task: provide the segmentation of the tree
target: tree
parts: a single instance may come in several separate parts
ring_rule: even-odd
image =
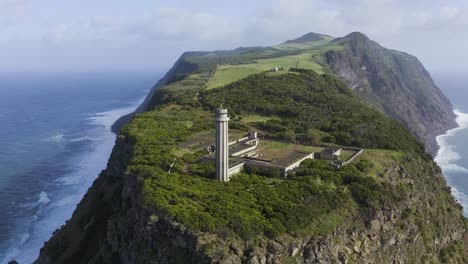
[[[304,140],[307,142],[314,144],[319,144],[321,140],[321,135],[319,130],[310,128],[312,129],[307,129],[307,131],[305,133]]]

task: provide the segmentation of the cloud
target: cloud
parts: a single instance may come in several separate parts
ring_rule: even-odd
[[[5,8],[22,6],[31,2],[33,0],[0,0],[0,7]]]
[[[310,31],[329,34],[343,31],[344,23],[338,10],[328,9],[322,8],[322,1],[314,0],[276,0],[269,5],[263,6],[257,9],[255,13],[249,17],[244,25],[244,38],[265,43],[265,42],[282,41],[290,38],[294,38]]]
[[[57,44],[62,42],[66,40],[69,36],[70,32],[69,26],[65,24],[60,24],[49,30],[44,33],[43,38],[46,42],[49,42]]]
[[[435,65],[441,61],[432,49],[448,50],[444,57],[451,60],[450,65],[463,65],[460,60],[468,58],[468,53],[459,48],[468,43],[468,17],[467,6],[455,1],[429,0],[306,0],[240,1],[227,4],[218,1],[204,0],[175,0],[171,2],[161,2],[158,7],[152,0],[130,6],[126,3],[116,3],[110,6],[110,0],[104,0],[99,9],[95,8],[97,4],[90,0],[83,0],[84,11],[70,4],[52,7],[52,2],[47,0],[0,0],[0,42],[5,54],[7,49],[14,50],[18,43],[35,47],[51,47],[48,52],[60,46],[64,54],[68,48],[69,52],[92,54],[108,53],[113,50],[127,53],[127,56],[142,57],[146,53],[159,53],[160,61],[171,63],[175,55],[187,50],[231,49],[239,46],[274,45],[309,32],[321,33],[339,37],[354,31],[360,31],[386,46],[416,54]],[[16,12],[22,16],[10,15]],[[54,8],[62,10],[58,14]],[[432,43],[424,46],[420,43]],[[5,12],[7,8],[13,12]]]
[[[221,16],[203,12],[198,12],[182,8],[159,8],[158,10],[133,23],[133,25],[126,30],[126,33],[139,35],[140,37],[147,38],[154,40],[165,41],[182,41],[186,40],[197,41],[214,41],[225,38],[232,34],[236,27],[231,25],[230,21]]]

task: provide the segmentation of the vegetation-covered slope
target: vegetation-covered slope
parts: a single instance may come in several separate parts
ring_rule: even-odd
[[[251,75],[271,70],[275,68],[280,70],[274,74],[284,74],[291,68],[310,69],[320,74],[325,73],[333,73],[342,78],[350,88],[365,101],[383,112],[392,118],[401,122],[421,141],[425,143],[427,150],[434,155],[437,148],[435,136],[455,126],[455,120],[451,104],[435,85],[429,74],[415,57],[404,53],[386,49],[369,39],[361,33],[353,33],[343,38],[335,39],[329,36],[310,33],[298,38],[273,47],[263,47],[241,48],[230,51],[198,52],[190,52],[184,53],[174,66],[152,92],[139,111],[149,110],[156,104],[150,100],[158,100],[154,94],[155,90],[180,80],[192,81],[190,77],[204,78],[203,85],[210,89],[219,87],[245,78]]]
[[[151,101],[152,110],[135,116],[132,122],[121,131],[107,169],[100,176],[76,210],[72,218],[45,246],[37,263],[336,263],[349,261],[359,263],[391,263],[395,260],[406,262],[462,263],[464,222],[460,208],[454,200],[439,169],[422,150],[421,146],[400,124],[385,117],[377,110],[360,101],[347,86],[334,77],[304,70],[279,74],[269,73],[254,75],[224,87],[208,90],[205,85],[209,80],[200,73],[183,76],[158,90]],[[249,170],[225,184],[211,178],[212,166],[200,166],[194,170],[189,167],[204,152],[178,153],[178,145],[197,133],[211,130],[214,125],[213,108],[221,103],[226,104],[233,113],[232,127],[245,130],[260,129],[265,136],[302,141],[310,130],[319,130],[323,144],[336,142],[381,150],[372,150],[353,165],[336,170],[323,162],[308,162],[303,164],[296,175],[287,179],[268,178]],[[244,123],[241,118],[253,114],[276,117],[262,122]]]
[[[296,75],[291,73],[279,75],[261,74],[252,76],[232,84],[222,89],[216,89],[201,93],[202,103],[209,106],[213,109],[222,104],[230,109],[231,114],[238,115],[253,113],[269,116],[276,116],[283,117],[282,121],[272,120],[265,123],[262,127],[286,139],[290,138],[292,134],[299,138],[312,128],[322,132],[324,141],[341,145],[362,147],[412,151],[421,154],[425,153],[423,147],[413,139],[410,133],[399,123],[384,117],[376,110],[362,103],[345,84],[334,77],[329,75],[319,75],[311,71],[302,71]]]
[[[401,52],[386,49],[371,40],[361,33],[353,33],[345,37],[333,40],[332,43],[344,47],[344,49],[325,52],[326,62],[333,72],[344,79],[353,90],[363,98],[386,113],[390,117],[400,121],[420,140],[426,143],[427,149],[433,155],[438,148],[434,137],[443,133],[449,128],[455,127],[454,113],[450,102],[435,84],[427,71],[417,58]]]

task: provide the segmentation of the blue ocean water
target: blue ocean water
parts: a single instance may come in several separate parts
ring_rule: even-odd
[[[458,127],[449,131],[445,134],[436,138],[440,148],[436,160],[441,167],[448,182],[452,188],[452,192],[456,199],[464,208],[464,215],[468,218],[468,77],[461,74],[443,74],[439,75],[435,75],[435,80],[438,85],[449,98],[453,104],[457,118]]]
[[[98,174],[104,168],[115,141],[115,135],[110,132],[110,127],[116,119],[123,115],[133,111],[141,102],[161,74],[152,73],[120,73],[64,74],[28,74],[0,75],[0,244],[0,264],[14,259],[22,263],[31,263],[37,256],[45,240],[70,217],[77,204]]]

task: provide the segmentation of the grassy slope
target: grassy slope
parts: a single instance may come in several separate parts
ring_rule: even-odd
[[[291,42],[282,44],[275,47],[251,50],[235,53],[214,53],[190,59],[204,68],[208,68],[213,71],[217,68],[212,65],[208,67],[205,65],[214,64],[219,64],[219,68],[213,73],[213,80],[209,83],[208,88],[210,89],[222,86],[244,78],[250,75],[270,70],[274,68],[284,68],[285,70],[296,67],[313,70],[322,74],[324,70],[320,63],[321,54],[331,50],[341,50],[342,46],[331,43],[332,37],[324,37],[320,40],[297,43]],[[236,59],[232,58],[237,55]]]

